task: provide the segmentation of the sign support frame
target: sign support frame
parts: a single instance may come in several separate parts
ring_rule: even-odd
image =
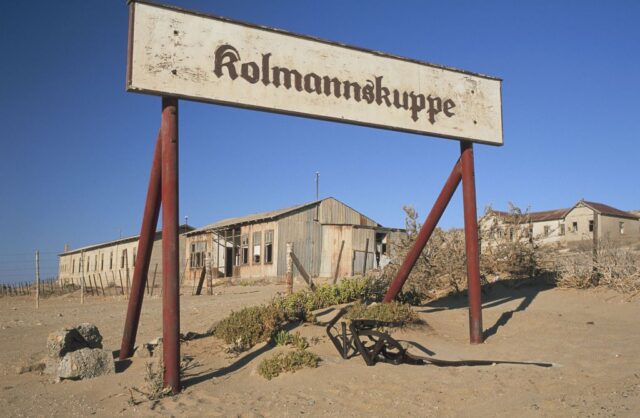
[[[482,316],[478,235],[473,146],[472,142],[460,141],[461,154],[419,232],[413,245],[409,251],[384,297],[383,302],[387,303],[393,301],[400,292],[410,273],[431,236],[459,184],[463,182],[463,196],[465,235],[465,241],[468,287],[470,344],[479,344],[483,342]]]

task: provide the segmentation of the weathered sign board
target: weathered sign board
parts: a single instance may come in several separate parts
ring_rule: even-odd
[[[501,79],[403,58],[258,26],[142,1],[130,3],[129,50],[127,73],[127,89],[131,91],[176,97],[267,111],[470,141],[494,145],[502,145]]]

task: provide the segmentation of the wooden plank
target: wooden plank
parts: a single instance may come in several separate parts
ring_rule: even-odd
[[[200,295],[202,291],[202,289],[206,274],[206,270],[204,267],[201,269],[201,273],[198,282],[197,287],[195,291],[195,295]]]
[[[369,244],[369,238],[366,238],[365,250],[364,255],[363,268],[362,273],[363,277],[366,273],[367,260]]]
[[[302,265],[293,251],[291,253],[291,258],[294,264],[305,281],[310,288],[311,290],[315,290],[316,286],[315,285],[312,281],[310,277]]]
[[[338,254],[338,258],[336,263],[335,272],[333,278],[333,284],[335,284],[337,280],[339,274],[339,270],[340,264],[341,259],[345,243],[344,239],[343,241],[342,239],[340,249]]]

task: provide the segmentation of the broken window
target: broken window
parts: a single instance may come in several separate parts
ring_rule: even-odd
[[[109,269],[112,270],[113,270],[113,252],[110,252]]]
[[[191,255],[190,264],[191,268],[200,268],[204,266],[205,254],[207,248],[206,241],[199,241],[191,243]]]
[[[255,264],[259,264],[261,259],[261,247],[262,231],[258,231],[253,233],[252,241],[253,249],[253,261],[251,261]]]
[[[72,260],[72,274],[75,273],[75,260],[76,259]]]
[[[132,266],[135,267],[136,261],[137,251],[137,247],[134,247],[133,252],[133,262]]]
[[[594,228],[594,222],[593,220],[589,220],[589,226],[588,228],[589,232],[593,232]]]
[[[103,271],[104,269],[104,253],[101,254],[100,270]]]
[[[573,222],[572,225],[572,232],[578,232],[578,224],[577,222]]]
[[[248,264],[249,260],[248,236],[249,235],[245,234],[244,233],[241,237],[241,264],[245,265]]]
[[[621,235],[624,234],[624,222],[619,222],[619,231]]]
[[[566,224],[562,223],[560,224],[559,225],[559,235],[561,236],[565,235],[565,225]]]
[[[121,264],[121,268],[125,268],[126,264],[127,253],[127,249],[123,249],[125,250],[122,250]]]
[[[544,228],[544,237],[548,237],[550,234],[550,227],[549,225],[545,225]]]
[[[264,262],[267,263],[272,263],[273,261],[273,230],[269,230],[265,231],[265,255]]]

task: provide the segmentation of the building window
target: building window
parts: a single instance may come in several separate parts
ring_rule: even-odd
[[[104,253],[101,254],[100,270],[103,271],[104,269]]]
[[[578,224],[577,222],[573,222],[572,225],[572,232],[578,232]]]
[[[244,233],[241,237],[241,264],[245,265],[248,264],[249,260],[248,236],[249,235],[245,234]]]
[[[207,245],[206,241],[198,241],[200,242],[195,242],[191,244],[191,259],[190,264],[192,268],[200,268],[204,266],[204,262]]]
[[[137,251],[137,247],[134,247],[133,252],[133,267],[135,267],[136,261]]]
[[[624,222],[619,222],[619,231],[622,236],[624,233]]]
[[[544,228],[544,237],[548,237],[550,234],[550,227],[549,225],[545,225]]]
[[[265,232],[265,254],[264,261],[268,264],[273,262],[273,230],[268,230],[266,231]]]
[[[258,231],[253,233],[252,241],[253,249],[253,264],[260,264],[261,258],[261,245],[262,231]]]
[[[127,251],[125,248],[124,250],[122,250],[121,264],[121,268],[125,268],[126,265]]]
[[[97,271],[97,263],[98,259],[97,255],[98,254],[94,255],[94,271]]]
[[[594,228],[594,222],[593,220],[589,220],[589,232],[593,232]]]
[[[72,274],[76,273],[75,272],[75,267],[76,261],[74,258],[72,261]]]
[[[565,234],[565,224],[563,223],[562,222],[559,226],[559,234],[560,236],[564,236]]]
[[[113,270],[113,252],[110,252],[109,267],[110,270]]]

